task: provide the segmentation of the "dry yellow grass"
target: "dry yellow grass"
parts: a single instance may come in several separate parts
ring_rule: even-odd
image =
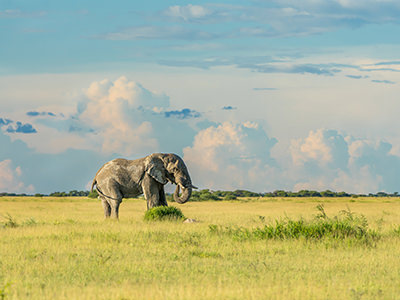
[[[393,231],[400,223],[400,202],[399,198],[331,199],[253,199],[249,201],[209,202],[189,202],[185,205],[171,204],[180,208],[187,217],[197,219],[199,223],[188,224],[169,222],[148,223],[143,221],[146,205],[143,199],[129,199],[121,205],[119,222],[103,220],[101,203],[85,198],[16,198],[2,197],[0,201],[0,223],[11,222],[7,214],[20,226],[0,228],[0,289],[11,299],[396,299],[400,293],[400,263],[400,236]],[[345,208],[365,215],[371,227],[382,233],[382,238],[373,245],[356,244],[327,240],[321,241],[293,240],[236,240],[229,236],[214,235],[209,232],[208,225],[255,227],[262,225],[260,216],[264,217],[266,222],[287,216],[295,219],[301,217],[310,218],[317,213],[315,206],[320,202],[325,202],[325,211],[332,216]]]

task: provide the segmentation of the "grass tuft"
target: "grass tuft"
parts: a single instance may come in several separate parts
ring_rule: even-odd
[[[186,219],[181,210],[178,208],[171,206],[160,206],[158,207],[154,207],[146,211],[144,218],[145,221],[165,221],[163,220],[172,221],[182,221]]]
[[[325,238],[332,238],[336,240],[341,240],[350,238],[360,240],[379,239],[378,233],[369,229],[367,219],[362,215],[356,215],[348,209],[341,211],[339,215],[331,218],[326,215],[323,205],[321,204],[316,207],[319,212],[314,218],[308,221],[303,219],[295,220],[288,218],[276,220],[274,224],[269,224],[259,227],[250,229],[242,227],[226,227],[214,225],[209,225],[209,232],[219,234],[226,234],[238,239],[279,239],[283,240],[288,239],[297,239],[302,238],[318,240]]]
[[[7,214],[2,217],[6,220],[5,221],[0,223],[2,227],[7,228],[14,228],[19,226],[19,225],[14,217],[7,213]]]
[[[2,222],[0,222],[0,228],[14,228],[22,226],[31,226],[36,225],[39,223],[32,217],[30,218],[21,223],[18,223],[16,219],[8,213],[1,217],[5,220]]]

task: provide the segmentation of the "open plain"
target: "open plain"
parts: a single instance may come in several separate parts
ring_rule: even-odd
[[[104,220],[102,207],[98,200],[86,198],[16,197],[0,197],[0,299],[396,299],[400,294],[400,198],[258,198],[221,201],[189,202],[183,205],[169,204],[180,208],[187,217],[199,221],[195,223],[167,222],[145,222],[143,218],[147,203],[142,199],[127,199],[121,204],[119,221]],[[325,213],[331,217],[338,216],[343,209],[365,217],[369,227],[380,237],[368,243],[351,239],[308,239],[304,238],[276,239],[240,238],[233,235],[213,233],[210,227],[252,229],[286,219],[312,219],[318,212],[315,207],[320,203],[324,204]]]

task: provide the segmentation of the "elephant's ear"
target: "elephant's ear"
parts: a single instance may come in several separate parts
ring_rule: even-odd
[[[152,158],[148,164],[146,172],[154,179],[160,183],[162,184],[166,184],[168,182],[165,175],[165,169],[161,160],[160,159]]]

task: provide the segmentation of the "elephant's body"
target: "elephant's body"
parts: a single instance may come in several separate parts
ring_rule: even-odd
[[[143,190],[140,182],[144,173],[144,166],[141,159],[131,161],[124,159],[115,159],[109,162],[108,162],[100,169],[96,175],[97,189],[106,195],[117,197],[119,195],[112,195],[112,193],[120,193],[123,198],[135,197],[143,193]]]
[[[185,203],[190,197],[192,186],[190,177],[185,165],[180,157],[174,154],[167,154],[157,153],[146,157],[134,160],[120,159],[115,159],[103,165],[97,173],[93,181],[92,190],[95,184],[103,205],[105,216],[118,218],[119,206],[123,198],[135,197],[143,193],[147,201],[147,209],[157,206],[167,206],[167,202],[165,198],[164,185],[169,181],[177,185],[177,189],[174,195],[175,200],[179,203]],[[179,198],[179,186],[181,186],[184,194]]]

